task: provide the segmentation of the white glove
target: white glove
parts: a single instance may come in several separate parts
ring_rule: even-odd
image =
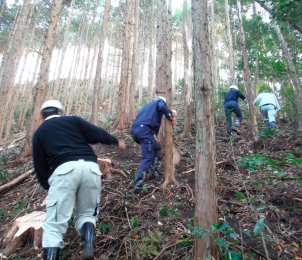
[[[249,109],[249,104],[247,102],[247,106]]]

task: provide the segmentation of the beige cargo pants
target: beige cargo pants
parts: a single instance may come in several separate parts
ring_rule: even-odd
[[[48,198],[46,208],[46,219],[43,225],[43,236],[42,247],[58,247],[63,248],[65,244],[63,240],[68,228],[68,221],[71,217],[74,209],[75,224],[78,233],[84,223],[89,222],[96,224],[98,209],[98,204],[100,200],[101,184],[101,176],[102,174],[97,163],[81,160],[76,161],[71,161],[63,164],[58,167],[51,176],[48,181],[50,186],[48,193]]]

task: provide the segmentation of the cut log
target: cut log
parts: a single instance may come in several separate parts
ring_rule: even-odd
[[[18,184],[22,182],[26,179],[33,173],[34,173],[34,169],[32,169],[30,170],[16,178],[10,182],[4,185],[0,186],[0,193],[5,190],[9,189]]]
[[[42,233],[43,235],[42,225],[46,217],[46,213],[41,211],[35,211],[31,213],[16,219],[12,225],[8,228],[6,236],[4,242],[5,247],[3,251],[2,250],[3,255],[8,256],[15,252],[18,248],[22,247],[28,243],[33,243],[33,247],[36,251],[41,247],[42,241]]]
[[[101,172],[103,173],[103,177],[107,180],[111,181],[113,178],[112,174],[117,173],[121,175],[126,178],[127,178],[127,176],[125,172],[119,169],[115,168],[114,169],[114,165],[111,159],[105,159],[99,158],[97,159]]]

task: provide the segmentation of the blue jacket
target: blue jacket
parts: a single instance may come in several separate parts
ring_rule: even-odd
[[[232,89],[225,95],[224,99],[224,103],[226,103],[232,101],[238,102],[238,99],[241,98],[242,100],[246,99],[244,95],[239,91],[234,89]]]
[[[155,132],[157,135],[159,130],[161,123],[162,116],[165,115],[166,116],[168,120],[170,120],[170,116],[174,116],[170,110],[162,99],[155,99],[144,106],[140,109],[134,122],[133,123],[132,128],[139,127],[137,126],[143,125],[147,125],[152,128]]]

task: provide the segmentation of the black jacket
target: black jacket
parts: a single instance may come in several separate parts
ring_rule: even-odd
[[[33,158],[35,171],[38,179],[42,187],[46,189],[49,189],[48,179],[56,168],[63,163],[70,161],[76,161],[80,159],[97,162],[97,157],[93,151],[89,144],[94,144],[99,142],[105,144],[118,144],[118,140],[103,129],[96,126],[76,116],[63,116],[61,117],[53,117],[44,121],[34,134],[33,139]]]

